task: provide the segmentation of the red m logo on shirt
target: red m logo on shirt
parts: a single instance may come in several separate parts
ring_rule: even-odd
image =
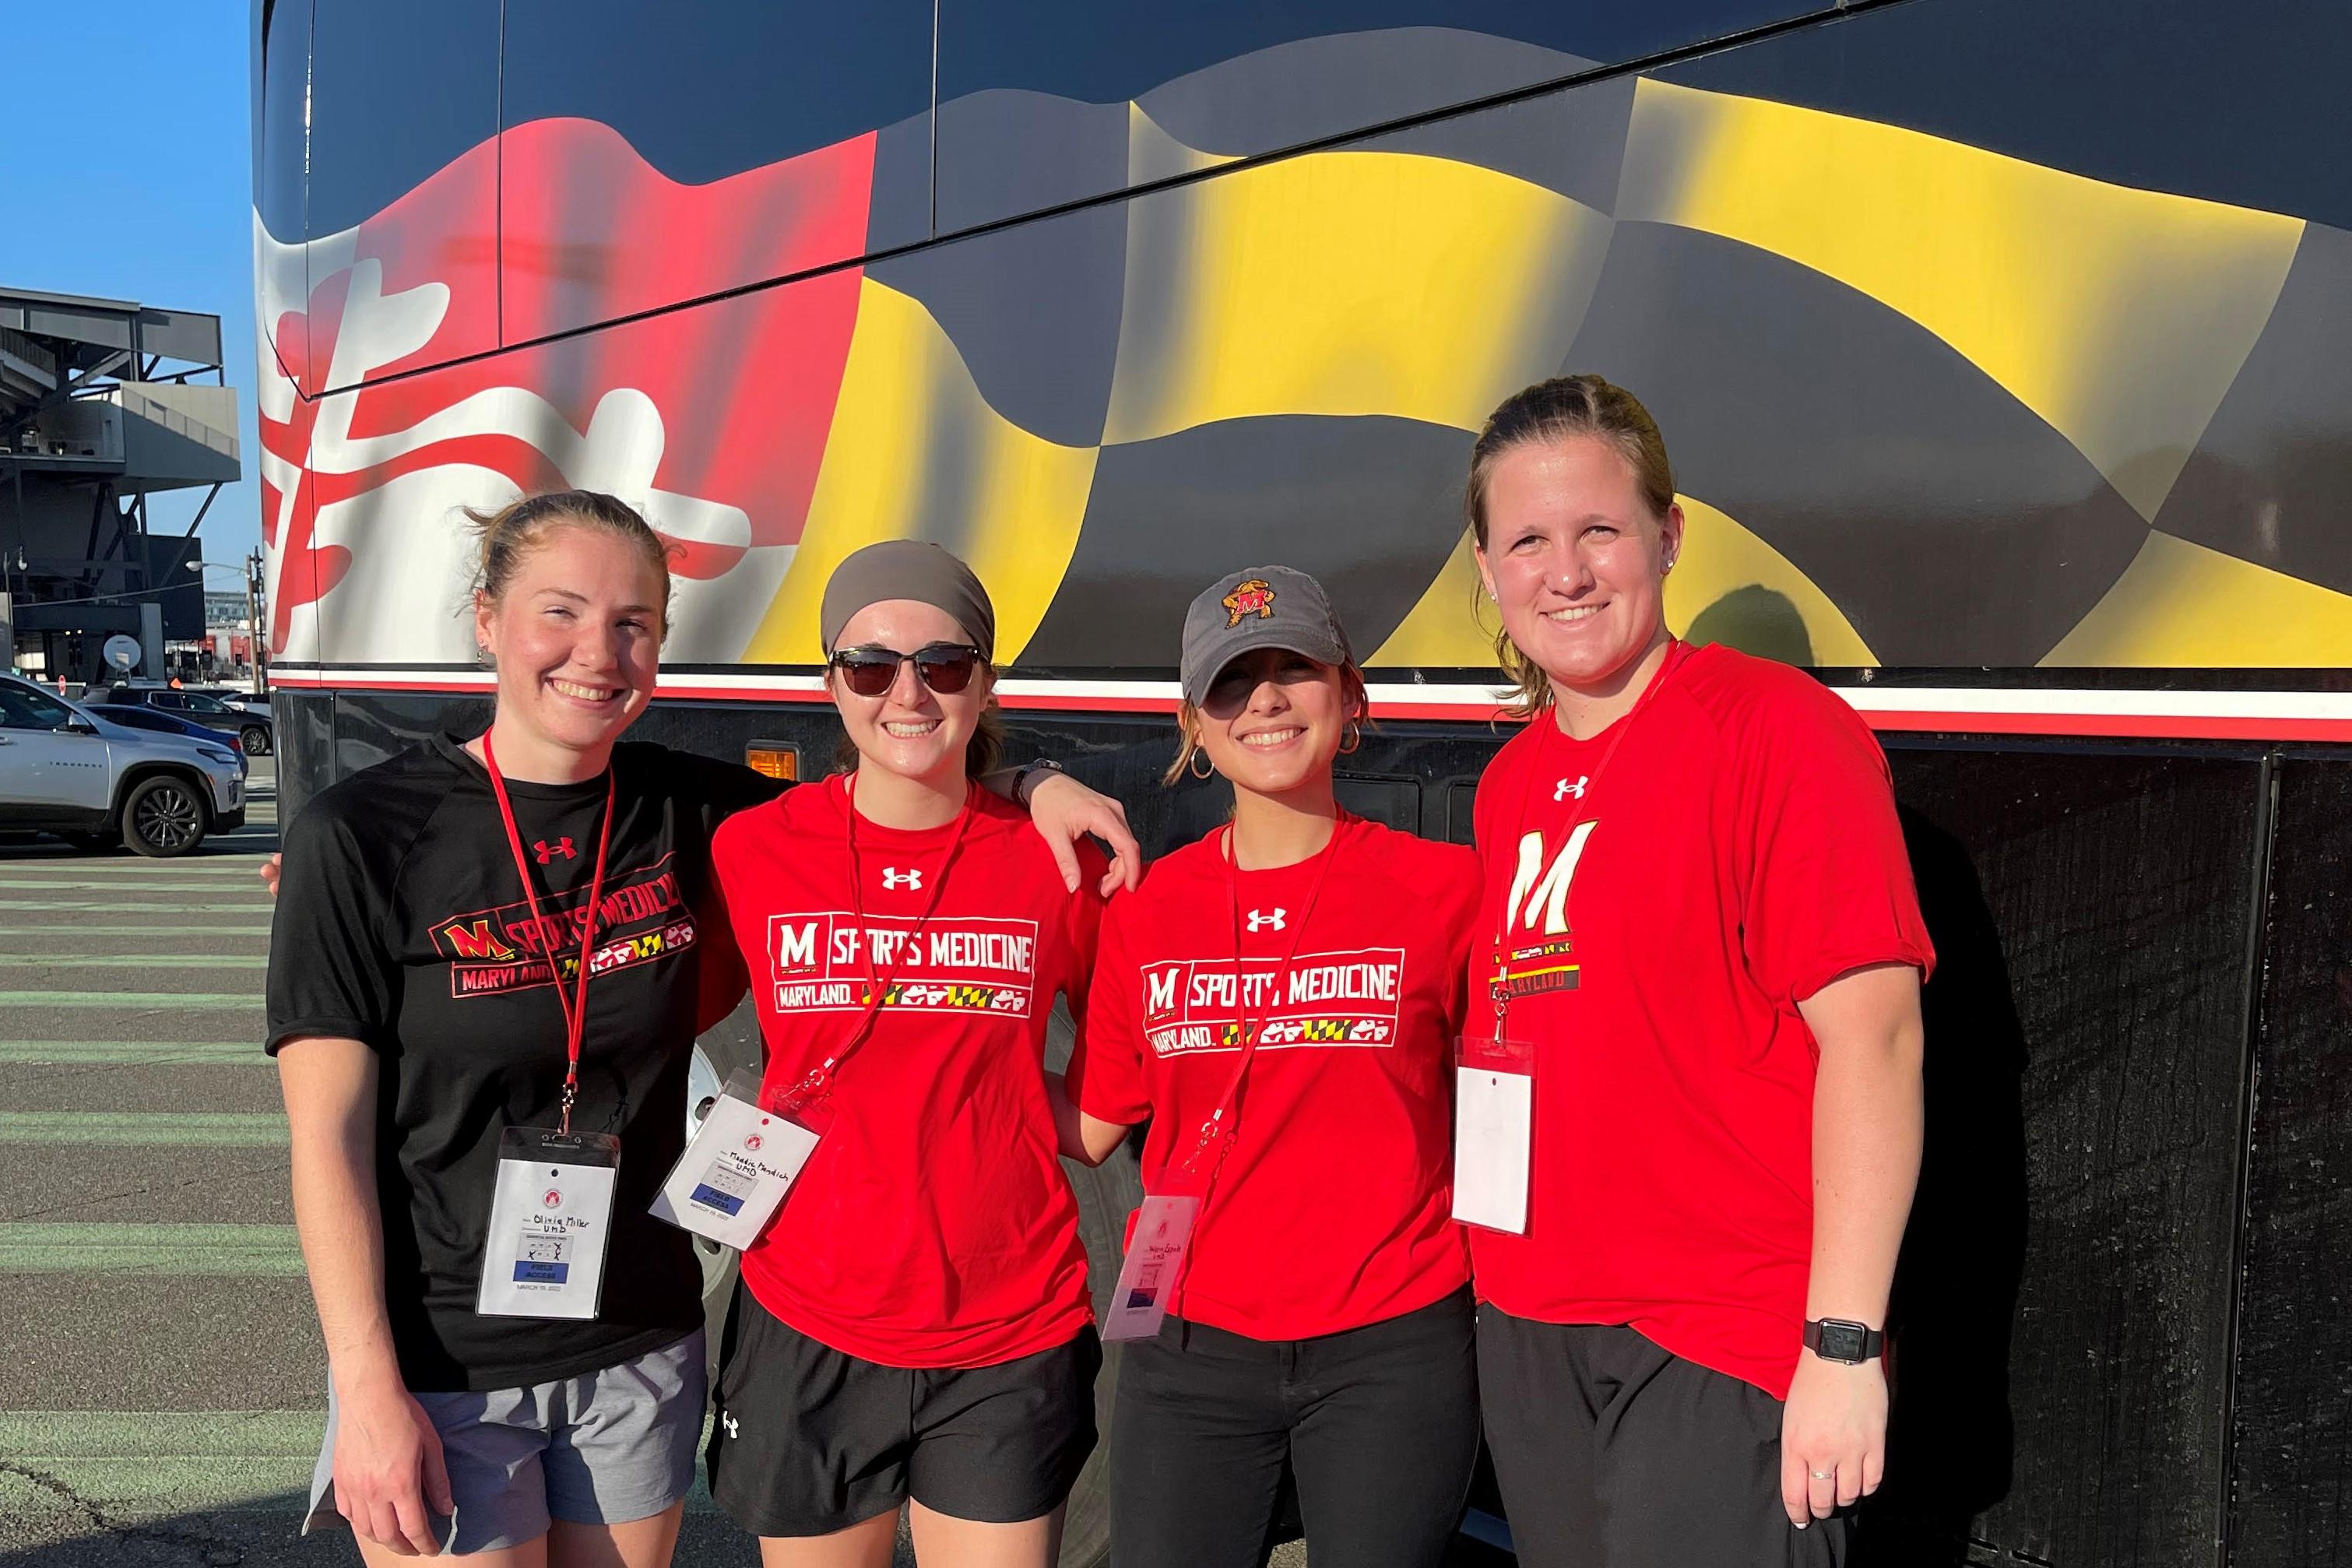
[[[452,921],[441,929],[457,957],[463,959],[488,959],[509,963],[517,956],[515,951],[491,934],[489,920],[478,918],[468,926]]]

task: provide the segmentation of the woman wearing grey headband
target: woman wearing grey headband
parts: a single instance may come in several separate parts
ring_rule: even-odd
[[[1446,1553],[1470,1479],[1479,1428],[1467,1250],[1449,1215],[1448,1057],[1465,1011],[1464,965],[1479,890],[1475,856],[1355,818],[1335,802],[1334,761],[1358,745],[1367,709],[1363,679],[1322,587],[1303,573],[1268,565],[1232,574],[1193,601],[1183,629],[1181,749],[1168,776],[1223,774],[1234,793],[1232,825],[1166,857],[1107,913],[1086,1028],[1066,1075],[1065,1154],[1096,1164],[1142,1122],[1145,1205],[1105,1333],[1126,1339],[1110,1461],[1113,1560],[1122,1568],[1257,1568],[1286,1467],[1296,1477],[1311,1560],[1326,1568],[1435,1568]]]
[[[768,1056],[762,1105],[819,1134],[815,1149],[769,1226],[746,1251],[722,1353],[709,1461],[713,1498],[761,1537],[768,1568],[889,1563],[902,1504],[925,1561],[1051,1565],[1066,1499],[1096,1440],[1092,1386],[1099,1361],[1075,1199],[1059,1163],[1043,1049],[1056,992],[1082,1016],[1104,890],[1103,860],[1087,850],[1092,875],[1072,887],[1017,811],[971,784],[994,764],[993,616],[985,590],[964,564],[934,545],[894,542],[855,552],[835,570],[822,604],[828,687],[850,744],[848,772],[728,822],[713,846],[718,879],[752,977]]]

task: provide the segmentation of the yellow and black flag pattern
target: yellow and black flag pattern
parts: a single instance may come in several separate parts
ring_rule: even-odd
[[[2295,214],[2115,180],[1919,128],[1712,84],[1706,71],[1599,79],[1382,135],[1265,159],[1244,117],[1209,111],[1231,60],[1120,107],[1032,98],[1024,114],[1067,113],[1072,137],[1123,136],[1128,195],[909,252],[864,270],[846,367],[812,504],[790,570],[742,655],[749,664],[815,663],[814,602],[833,563],[871,538],[920,535],[957,547],[990,583],[1010,660],[1041,673],[1165,668],[1189,593],[1234,563],[1278,558],[1324,578],[1372,666],[1433,671],[1487,667],[1457,499],[1471,438],[1496,402],[1544,375],[1593,370],[1636,391],[1657,416],[1675,458],[1693,537],[1668,605],[1678,629],[1816,666],[2321,668],[2352,665],[2352,234]],[[1431,42],[1400,30],[1394,69]],[[1351,61],[1379,48],[1377,33],[1346,39]]]

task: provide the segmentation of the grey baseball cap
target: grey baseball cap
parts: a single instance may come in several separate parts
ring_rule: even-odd
[[[1353,664],[1354,658],[1345,633],[1321,585],[1310,575],[1282,565],[1265,565],[1232,573],[1203,591],[1189,606],[1184,625],[1180,675],[1183,699],[1197,707],[1202,702],[1217,675],[1236,658],[1260,648],[1279,648],[1329,665]]]

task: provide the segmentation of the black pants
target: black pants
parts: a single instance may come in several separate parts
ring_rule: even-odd
[[[1784,1510],[1780,1488],[1781,1402],[1749,1384],[1674,1356],[1622,1325],[1557,1325],[1517,1319],[1486,1305],[1479,1310],[1477,1342],[1486,1436],[1520,1563],[1529,1568],[1835,1568],[1846,1556],[1846,1521],[1835,1517],[1797,1531]]]
[[[1294,1472],[1314,1568],[1435,1568],[1458,1522],[1475,1463],[1478,1421],[1473,1308],[1466,1289],[1429,1307],[1362,1328],[1304,1341],[1266,1342],[1170,1319],[1156,1340],[1131,1342],[1123,1352],[1110,1453],[1113,1568],[1261,1568],[1286,1462]]]

